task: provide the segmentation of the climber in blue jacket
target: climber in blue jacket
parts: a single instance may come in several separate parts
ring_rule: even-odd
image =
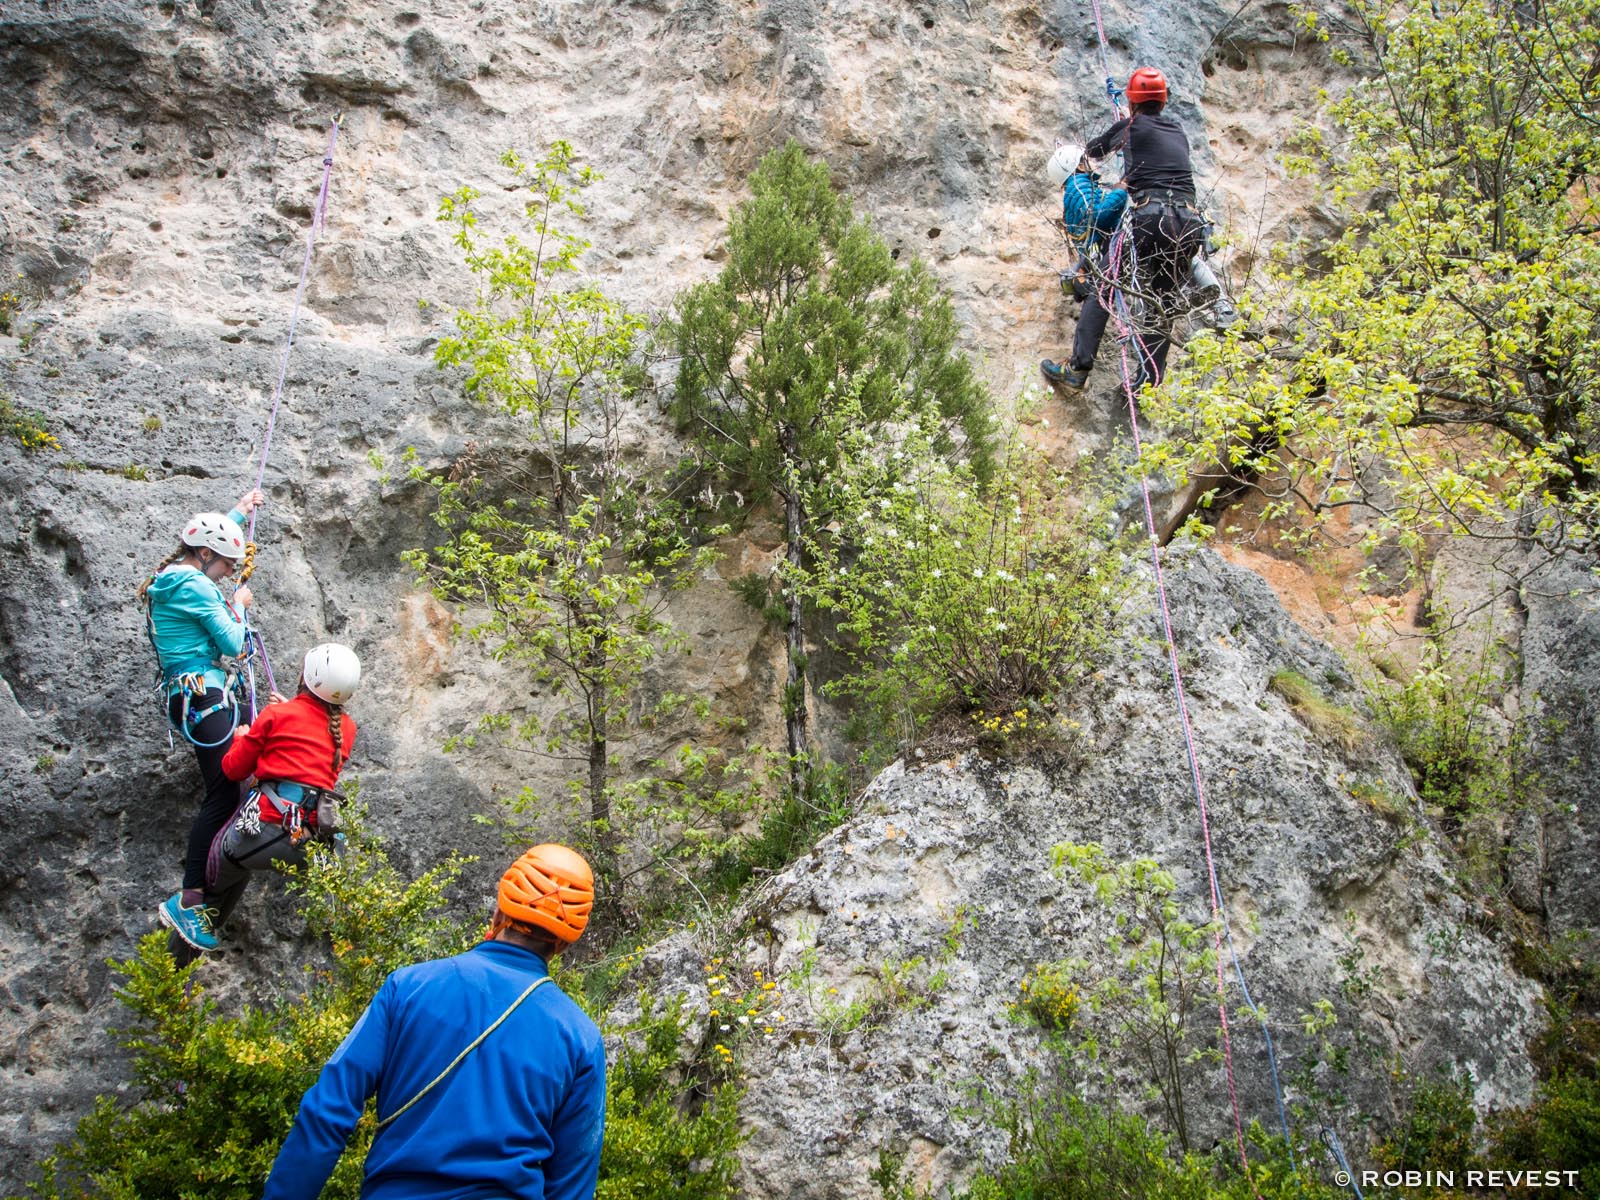
[[[1127,190],[1102,185],[1082,145],[1065,144],[1056,148],[1047,164],[1047,177],[1062,190],[1063,222],[1069,236],[1086,256],[1103,250],[1118,227],[1128,201]]]
[[[231,605],[218,584],[235,573],[247,550],[241,521],[264,500],[259,489],[245,494],[228,514],[199,513],[184,526],[178,545],[138,590],[145,608],[148,634],[157,654],[169,721],[194,749],[204,785],[202,803],[189,831],[182,888],[159,907],[159,919],[195,950],[215,950],[214,916],[204,902],[205,862],[214,836],[239,805],[239,788],[225,776],[221,764],[238,721],[238,703],[227,661],[243,653],[247,641],[243,612],[253,600],[248,585],[236,588]]]
[[[377,1096],[378,1130],[365,1159],[362,1200],[445,1200],[457,1197],[539,1197],[545,1200],[590,1200],[597,1182],[605,1114],[605,1051],[598,1028],[549,978],[547,962],[577,939],[587,923],[593,900],[593,874],[581,856],[564,846],[547,844],[532,848],[504,872],[487,940],[465,953],[393,972],[305,1095],[265,1186],[262,1200],[317,1200],[371,1096]]]

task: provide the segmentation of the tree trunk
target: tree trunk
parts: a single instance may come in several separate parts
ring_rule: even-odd
[[[603,647],[596,643],[586,654],[590,683],[585,695],[587,728],[589,737],[588,754],[588,791],[591,817],[600,859],[599,870],[609,875],[614,865],[617,835],[612,825],[608,787],[608,715],[606,707],[606,654]]]
[[[789,784],[791,796],[804,800],[810,791],[810,767],[807,728],[807,707],[805,678],[806,660],[803,626],[803,608],[799,586],[803,549],[803,526],[795,429],[785,425],[781,440],[785,456],[783,497],[785,509],[786,567],[783,578],[788,613],[786,636],[787,670],[782,702],[789,762]]]

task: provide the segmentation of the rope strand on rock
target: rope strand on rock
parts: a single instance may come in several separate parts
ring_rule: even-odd
[[[1264,1038],[1280,1125],[1292,1169],[1297,1169],[1272,1037],[1264,1014],[1253,1000],[1235,947],[1214,856],[1205,783],[1183,685],[1148,478],[1142,471],[1140,485],[1160,614],[1178,715],[1198,808],[1210,897],[1216,965],[1216,998],[1225,1071],[1238,1155],[1248,1179],[1250,1168],[1237,1089],[1226,1000],[1224,944],[1247,1009],[1257,1021]],[[1128,209],[1109,249],[1107,277],[1101,286],[1100,301],[1116,319],[1120,378],[1125,395],[1136,455],[1142,458],[1142,435],[1127,348],[1132,344],[1142,363],[1151,360],[1120,284],[1120,260],[1126,251],[1128,275],[1135,276],[1137,263],[1128,229]],[[1106,74],[1106,91],[1114,120],[1121,118],[1120,96],[1111,71],[1100,0],[1092,0],[1102,64]]]
[[[267,460],[284,389],[288,364],[305,291],[317,235],[325,219],[330,187],[335,145],[343,114],[332,119],[318,200],[314,211],[277,376],[272,402],[265,430],[254,488],[260,490],[263,484]],[[256,512],[252,509],[246,540],[253,540],[256,523]]]

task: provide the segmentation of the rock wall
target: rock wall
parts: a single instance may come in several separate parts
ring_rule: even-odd
[[[1040,1034],[1007,1011],[1031,966],[1083,957],[1086,979],[1107,971],[1110,919],[1086,886],[1049,869],[1053,845],[1099,841],[1113,860],[1151,856],[1178,876],[1184,916],[1201,923],[1209,911],[1199,818],[1161,645],[1144,640],[1119,657],[1101,694],[1081,697],[1068,715],[1082,727],[1072,751],[1052,742],[1033,759],[987,761],[977,755],[886,772],[867,793],[862,811],[748,903],[733,947],[706,945],[689,932],[655,947],[638,972],[655,996],[685,993],[712,1041],[744,1039],[748,1141],[742,1160],[744,1194],[834,1200],[876,1197],[867,1177],[883,1147],[903,1150],[916,1181],[940,1189],[1005,1156],[1005,1136],[973,1117],[975,1086],[1015,1098],[1032,1069],[1051,1074]],[[1538,988],[1515,972],[1454,880],[1453,854],[1427,824],[1397,755],[1374,739],[1347,751],[1318,739],[1268,685],[1276,671],[1294,670],[1342,705],[1360,701],[1339,658],[1292,623],[1262,579],[1201,552],[1171,572],[1174,614],[1208,794],[1210,832],[1239,960],[1255,1000],[1267,1010],[1287,1099],[1336,1129],[1353,1149],[1396,1113],[1400,1074],[1468,1070],[1484,1104],[1524,1104],[1533,1082],[1525,1046],[1542,1022]],[[1228,996],[1235,1075],[1244,1119],[1278,1126],[1264,1042],[1230,976]],[[1201,1149],[1233,1137],[1222,1067],[1196,1068],[1187,1087],[1192,1138]],[[1330,1070],[1298,1019],[1326,998],[1339,1018],[1331,1040],[1351,1052],[1348,1076]],[[1136,1105],[1150,1079],[1130,1071],[1117,1099]],[[1216,1044],[1217,1012],[1206,996],[1194,1022]],[[757,1020],[743,1026],[728,994],[753,997]],[[1330,1102],[1295,1081],[1310,1061],[1318,1088],[1345,1098]],[[1075,1033],[1106,1032],[1084,1008]]]
[[[527,783],[550,801],[539,828],[558,835],[572,819],[560,775],[487,750],[466,759],[439,755],[442,740],[487,709],[547,706],[521,679],[449,639],[449,615],[413,588],[397,554],[429,537],[425,496],[377,466],[407,445],[441,468],[478,443],[515,441],[430,366],[432,345],[471,285],[434,216],[439,195],[472,181],[509,212],[496,155],[565,137],[607,177],[589,195],[590,266],[608,289],[651,315],[717,267],[726,219],[759,155],[792,135],[820,154],[897,249],[927,257],[954,293],[969,342],[1002,397],[1036,381],[1036,358],[1065,342],[1071,316],[1056,284],[1062,256],[1041,166],[1056,136],[1083,136],[1101,123],[1103,77],[1088,3],[832,0],[643,0],[637,3],[264,4],[55,0],[0,5],[0,273],[24,304],[0,346],[0,393],[46,419],[62,450],[32,456],[0,437],[0,1056],[10,1099],[0,1116],[0,1185],[9,1185],[124,1073],[104,1031],[116,1012],[104,959],[127,952],[173,884],[197,785],[187,752],[171,752],[145,684],[150,664],[132,591],[191,511],[228,504],[252,480],[331,118],[343,113],[329,222],[315,261],[266,481],[258,610],[281,679],[307,644],[332,636],[354,644],[366,663],[355,771],[402,864],[420,867],[449,847],[483,853],[467,898],[485,895],[502,848],[470,818]],[[1202,2],[1175,8],[1105,4],[1114,71],[1148,59],[1166,69],[1218,210],[1236,230],[1235,269],[1247,270],[1260,246],[1320,221],[1301,185],[1285,181],[1270,156],[1327,70],[1282,6]],[[1278,821],[1308,875],[1277,880],[1255,848],[1224,851],[1242,903],[1301,902],[1254,952],[1269,983],[1326,952],[1290,933],[1350,901],[1413,989],[1427,979],[1402,913],[1448,922],[1449,890],[1418,900],[1429,866],[1402,869],[1381,826],[1328,783],[1329,758],[1291,740],[1298,783],[1280,794],[1271,739],[1294,728],[1254,690],[1208,697],[1224,718],[1211,745],[1248,733],[1261,795],[1223,792],[1224,830],[1242,833],[1245,813]],[[999,871],[1029,908],[1050,840],[1099,828],[1109,784],[1147,727],[1121,717],[1093,732],[1096,764],[1067,774],[969,764],[885,781],[872,811],[773,893],[774,921],[804,909],[818,870],[849,874],[859,846],[897,862],[959,858],[963,887]],[[777,647],[722,581],[769,563],[775,542],[753,530],[671,612],[694,649],[649,684],[708,696],[770,745]],[[295,919],[257,897],[247,902],[211,972],[221,992],[242,995],[295,965]],[[1110,827],[1127,847],[1193,851],[1169,761]],[[1007,960],[996,945],[941,1002],[992,1022]],[[1066,455],[1097,443],[1104,412],[1083,410],[1055,435]],[[638,411],[638,454],[676,453],[658,408]],[[1432,1025],[1400,1019],[1382,1035],[1431,1052],[1452,1050]],[[928,931],[942,894],[901,894],[911,945]],[[1026,916],[1042,947],[1065,945],[1083,919]],[[1131,700],[1155,714],[1154,666],[1132,664]],[[775,1137],[786,1129],[772,1094],[753,1097],[752,1122]],[[824,904],[818,936],[848,951],[841,916]],[[897,1084],[886,1074],[870,1128],[884,1131]],[[684,731],[666,728],[626,749],[649,758]],[[788,1168],[756,1158],[748,1169],[755,1191]],[[882,839],[871,822],[890,813],[916,840]],[[1300,801],[1319,804],[1315,837],[1288,815]],[[1158,827],[1126,821],[1160,799]]]

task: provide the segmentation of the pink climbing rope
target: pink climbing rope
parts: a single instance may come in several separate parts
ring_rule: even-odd
[[[1179,717],[1198,806],[1209,887],[1216,968],[1216,990],[1225,1073],[1240,1160],[1248,1180],[1250,1164],[1245,1143],[1241,1110],[1237,1091],[1227,1011],[1222,932],[1227,918],[1221,907],[1220,888],[1214,858],[1205,785],[1183,683],[1147,475],[1141,471],[1140,484],[1158,601]],[[1116,281],[1127,234],[1120,229],[1113,241],[1102,301],[1117,323],[1120,379],[1125,393],[1136,455],[1142,458],[1142,437],[1128,356],[1128,345],[1134,345],[1142,363],[1149,360],[1136,327],[1127,317],[1127,301]],[[1130,270],[1136,267],[1136,258],[1130,254]]]

